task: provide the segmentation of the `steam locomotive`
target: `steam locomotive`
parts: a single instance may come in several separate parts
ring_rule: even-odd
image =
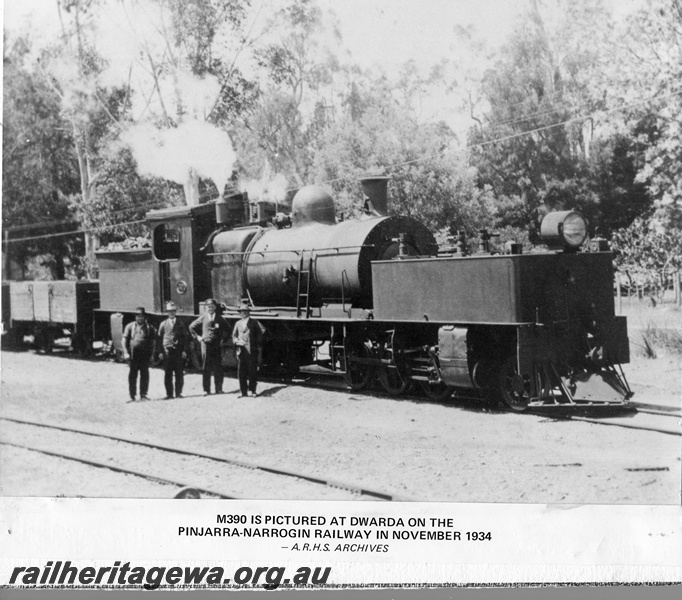
[[[316,366],[343,375],[352,390],[364,389],[377,380],[386,391],[397,395],[416,385],[430,398],[444,400],[454,392],[502,399],[514,411],[532,406],[590,404],[623,404],[632,395],[620,365],[630,361],[626,319],[614,314],[612,256],[604,240],[592,240],[586,250],[587,224],[579,212],[566,211],[547,214],[541,225],[541,236],[548,249],[523,253],[520,244],[508,243],[504,253],[492,253],[487,232],[482,231],[479,247],[470,252],[462,238],[454,247],[440,250],[432,233],[418,219],[388,215],[386,177],[363,178],[364,218],[337,222],[334,199],[321,187],[311,186],[298,190],[288,210],[263,202],[250,203],[245,194],[236,194],[206,204],[149,211],[152,248],[99,252],[99,306],[92,308],[90,322],[84,326],[86,339],[110,339],[115,350],[122,351],[122,332],[137,306],[145,306],[152,321],[161,321],[166,303],[174,301],[180,318],[189,322],[202,312],[206,298],[217,298],[227,319],[238,319],[237,305],[245,301],[267,329],[262,358],[262,371],[295,376],[302,367]],[[224,364],[236,363],[230,339],[224,342]],[[198,346],[190,354],[198,363]]]

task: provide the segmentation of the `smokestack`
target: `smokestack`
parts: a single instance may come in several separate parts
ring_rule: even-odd
[[[216,221],[217,225],[225,225],[238,223],[241,217],[244,193],[233,193],[226,197],[220,195],[215,204]]]
[[[388,181],[392,178],[385,176],[377,176],[373,175],[364,177],[360,181],[363,191],[365,203],[365,210],[368,214],[372,214],[378,216],[383,216],[387,215],[387,189]]]

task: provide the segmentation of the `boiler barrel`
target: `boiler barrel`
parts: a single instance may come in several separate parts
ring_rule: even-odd
[[[246,258],[245,279],[251,298],[256,305],[290,305],[296,303],[301,259],[304,271],[310,267],[311,293],[318,298],[351,300],[354,304],[371,302],[371,260],[389,260],[398,254],[398,235],[405,232],[411,240],[408,249],[410,254],[430,255],[435,252],[436,244],[432,234],[422,223],[407,217],[381,217],[363,220],[347,221],[338,224],[312,223],[291,229],[269,230],[255,240]]]

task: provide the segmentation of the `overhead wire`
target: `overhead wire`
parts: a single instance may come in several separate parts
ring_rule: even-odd
[[[668,94],[656,96],[648,99],[625,105],[602,110],[588,114],[580,115],[551,124],[529,130],[518,132],[502,137],[464,145],[461,150],[467,150],[503,142],[548,130],[568,124],[602,115],[609,114],[642,106],[650,103],[669,99],[678,95],[682,94],[682,88]],[[5,239],[4,243],[15,243],[55,237],[100,231],[137,224],[146,222],[142,219],[80,230],[10,239]],[[401,162],[386,166],[385,171],[431,159],[440,154],[441,152],[423,156],[412,160]],[[328,184],[344,179],[339,177],[320,182]],[[134,210],[140,210],[144,207],[132,207],[123,209],[119,211]]]

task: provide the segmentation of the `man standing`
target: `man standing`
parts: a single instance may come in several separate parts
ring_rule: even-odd
[[[202,375],[204,395],[208,396],[211,392],[211,374],[215,381],[215,394],[221,394],[223,383],[222,352],[221,345],[222,340],[227,334],[227,322],[216,312],[217,304],[214,299],[209,299],[205,301],[206,312],[190,324],[190,332],[201,342],[202,356]]]
[[[247,396],[249,391],[252,396],[256,396],[258,364],[258,357],[265,328],[257,320],[250,318],[250,307],[245,304],[239,308],[240,320],[235,324],[232,335],[233,342],[237,349],[238,367],[238,376],[240,388],[240,397]]]
[[[130,363],[129,378],[129,394],[131,401],[135,401],[136,397],[138,372],[140,376],[140,392],[141,400],[148,400],[149,378],[149,365],[155,349],[156,337],[156,329],[146,321],[146,312],[144,307],[137,307],[134,321],[126,326],[123,333],[124,359],[129,359]]]
[[[164,383],[166,391],[166,399],[173,399],[175,390],[175,397],[182,398],[182,394],[184,379],[184,361],[188,347],[189,339],[189,333],[185,325],[176,318],[177,310],[176,304],[170,301],[167,305],[168,318],[160,324],[158,335],[158,340],[160,352],[159,357],[164,359]],[[174,391],[173,378],[175,378],[175,389]]]

